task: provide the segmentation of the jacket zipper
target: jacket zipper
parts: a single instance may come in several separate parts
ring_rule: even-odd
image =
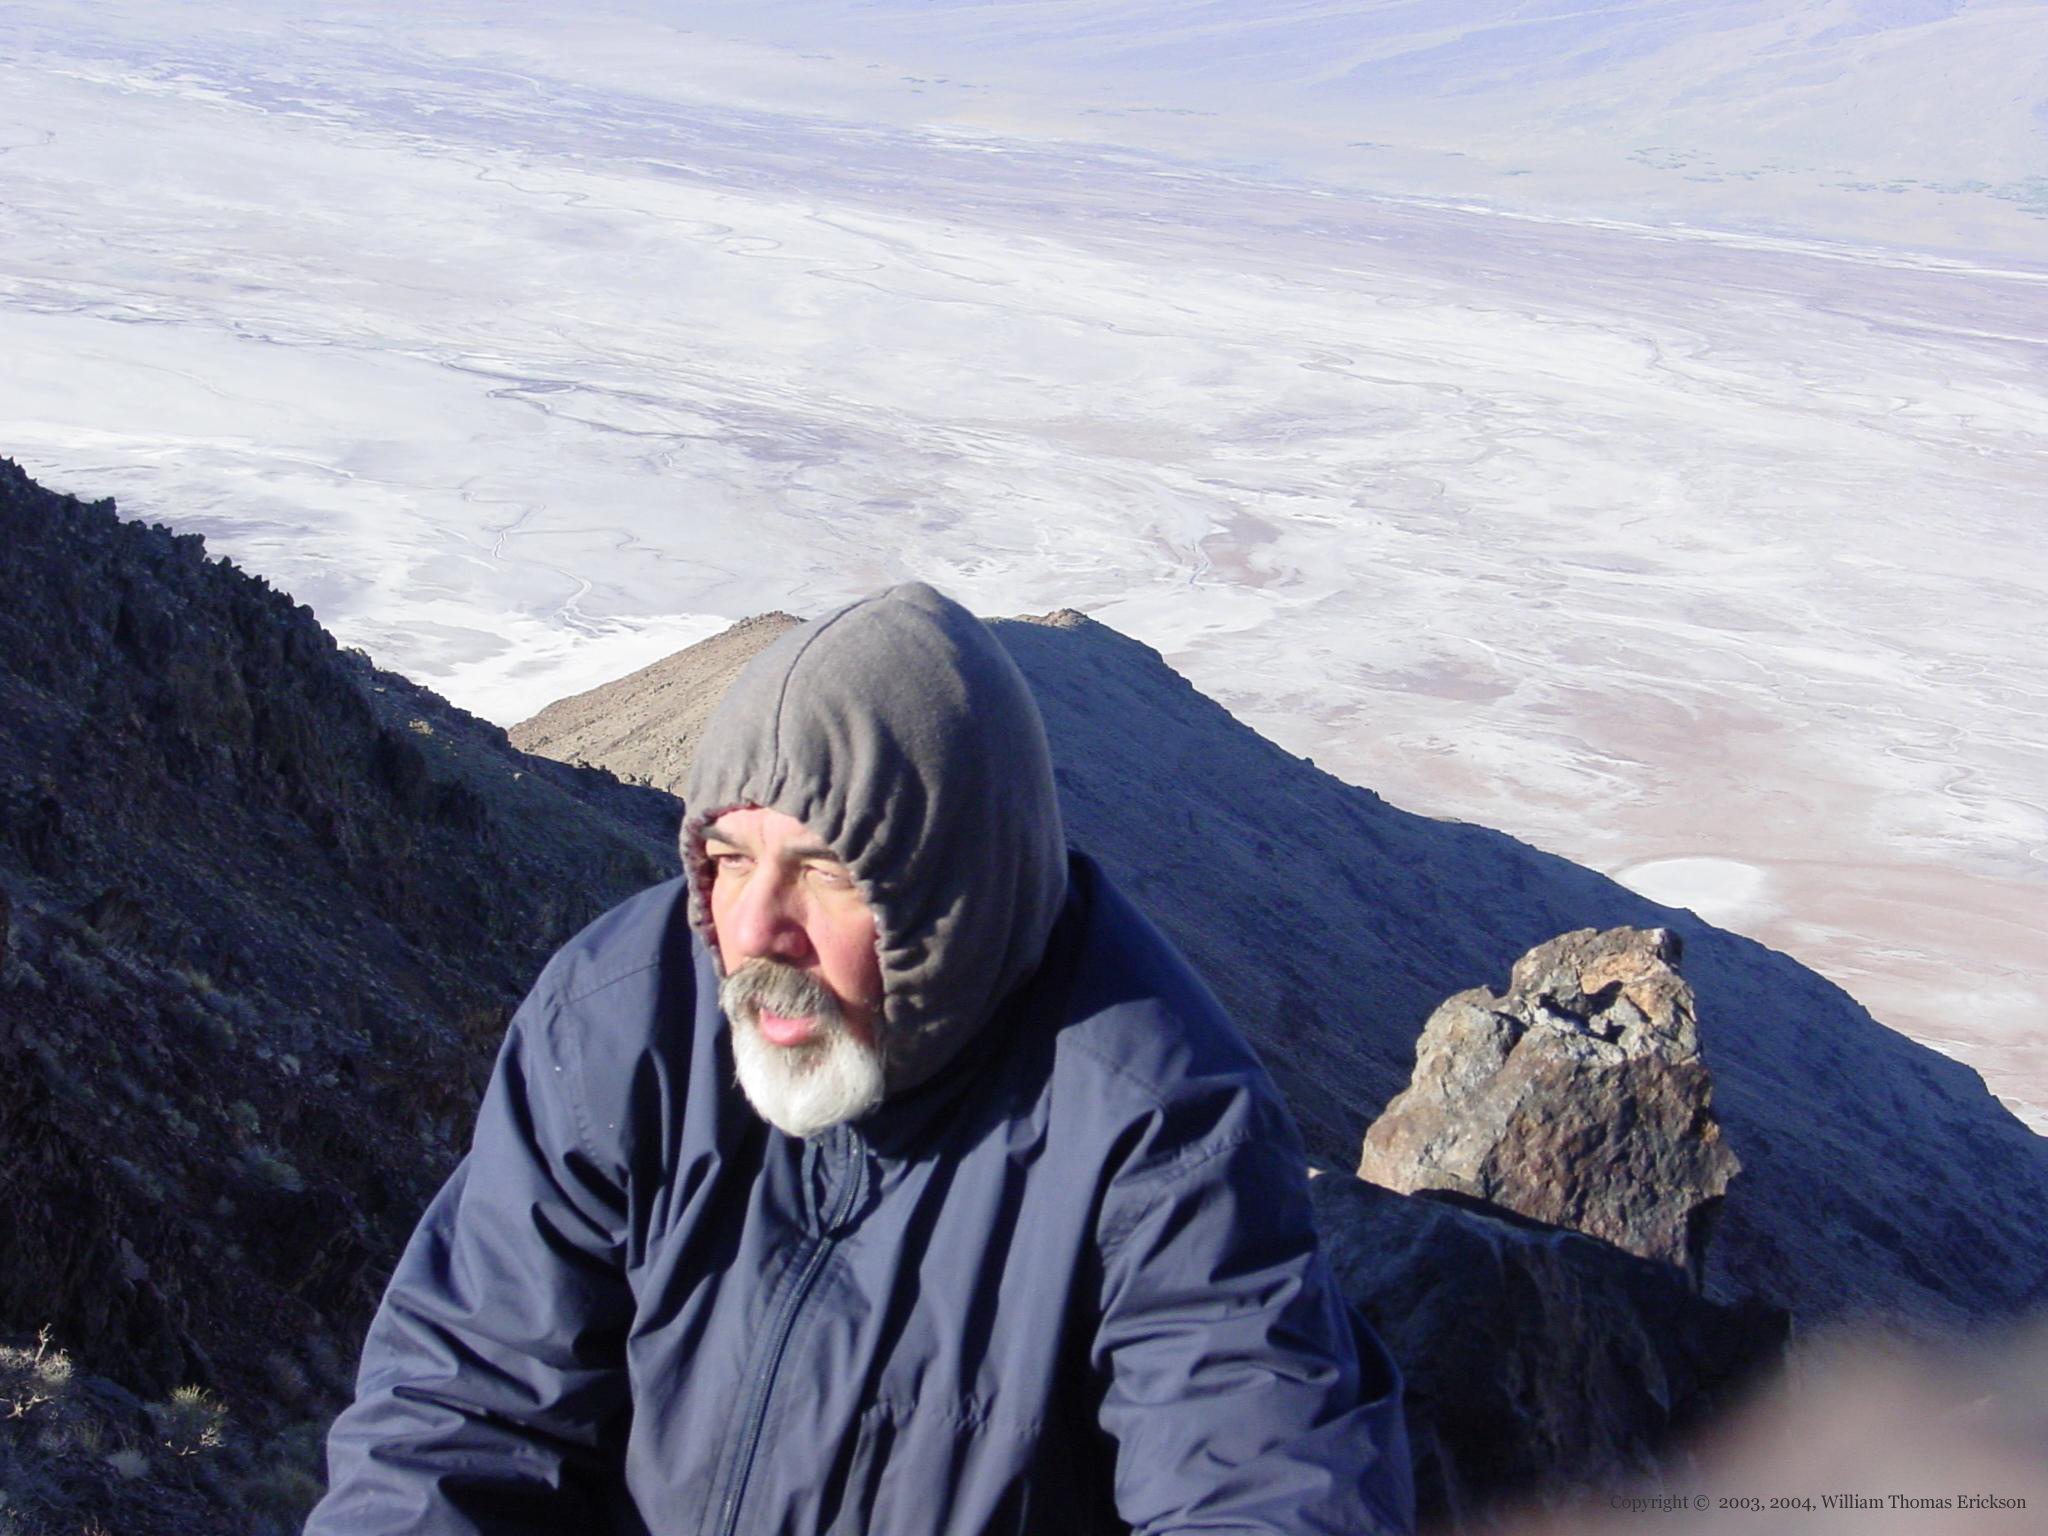
[[[838,1182],[832,1208],[822,1214],[821,1230],[793,1287],[772,1324],[764,1366],[754,1381],[743,1432],[736,1447],[731,1478],[718,1525],[719,1536],[735,1536],[744,1498],[782,1360],[800,1310],[838,1239],[837,1231],[850,1214],[861,1184],[857,1151],[849,1158],[845,1175]],[[834,1138],[847,1137],[843,1127],[834,1129]]]

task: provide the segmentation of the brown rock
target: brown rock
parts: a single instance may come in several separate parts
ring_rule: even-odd
[[[1358,1175],[1399,1192],[1444,1189],[1606,1240],[1635,1254],[1681,1266],[1698,1285],[1712,1216],[1740,1163],[1723,1142],[1711,1109],[1711,1078],[1699,1057],[1693,992],[1676,971],[1680,943],[1667,929],[1578,930],[1539,946],[1516,963],[1505,996],[1478,989],[1455,995],[1435,1011],[1421,1034],[1412,1081],[1367,1133]]]

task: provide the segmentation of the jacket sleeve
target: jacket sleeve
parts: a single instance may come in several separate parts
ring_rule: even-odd
[[[1366,1324],[1346,1304],[1317,1245],[1299,1145],[1250,1138],[1199,1152],[1122,1184],[1104,1215],[1103,1307],[1094,1361],[1105,1386],[1099,1417],[1115,1444],[1118,1513],[1141,1536],[1200,1531],[1206,1536],[1386,1536],[1413,1528],[1413,1493],[1397,1372]]]
[[[603,1530],[630,1414],[623,1348],[632,1308],[623,1270],[627,1216],[623,1174],[592,1151],[582,1104],[579,1043],[572,1023],[535,993],[514,1019],[481,1107],[471,1151],[429,1207],[394,1272],[365,1344],[354,1403],[337,1420],[329,1440],[330,1490],[306,1527],[307,1536],[443,1536]]]

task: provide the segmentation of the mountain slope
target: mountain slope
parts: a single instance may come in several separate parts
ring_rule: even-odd
[[[2048,1302],[2048,1245],[2038,1215],[2048,1204],[2048,1146],[1998,1104],[1974,1072],[1879,1025],[1843,991],[1781,954],[1638,896],[1606,878],[1484,828],[1409,815],[1273,746],[1188,685],[1149,648],[1071,612],[995,626],[1033,685],[1045,714],[1072,840],[1098,858],[1192,957],[1275,1070],[1319,1159],[1350,1169],[1366,1126],[1409,1076],[1416,1034],[1435,1003],[1466,986],[1503,984],[1512,960],[1547,937],[1578,927],[1670,926],[1685,940],[1685,972],[1700,994],[1700,1037],[1728,1139],[1746,1169],[1731,1190],[1708,1276],[1718,1292],[1757,1290],[1809,1320],[1870,1311],[1933,1324],[1984,1318]],[[704,705],[756,651],[793,620],[760,618],[512,728],[512,741],[679,791]],[[663,699],[696,701],[663,725]]]
[[[26,1480],[101,1479],[119,1531],[219,1529],[219,1508],[264,1487],[284,1523],[318,1460],[320,1428],[348,1390],[357,1344],[399,1246],[459,1152],[507,1016],[551,948],[603,907],[672,870],[675,805],[665,796],[512,751],[500,731],[339,649],[306,610],[184,538],[48,492],[0,460],[0,1085],[0,1345],[45,1327],[105,1403],[129,1405],[127,1446],[153,1472],[114,1477],[89,1441],[56,1437],[31,1468],[0,1457],[0,1484],[26,1509]],[[215,1394],[231,1416],[215,1455],[169,1456],[137,1402],[194,1386]],[[176,1511],[203,1472],[215,1519],[178,1525]]]

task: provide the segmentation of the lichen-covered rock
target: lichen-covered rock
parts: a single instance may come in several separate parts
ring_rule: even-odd
[[[1477,989],[1455,995],[1436,1010],[1421,1033],[1412,1081],[1367,1132],[1359,1176],[1398,1191],[1449,1190],[1606,1240],[1636,1255],[1677,1265],[1698,1285],[1713,1214],[1740,1163],[1723,1141],[1711,1109],[1712,1081],[1699,1055],[1693,993],[1678,972],[1679,942],[1667,929],[1578,930],[1541,945],[1516,962],[1504,996]]]
[[[1725,1407],[1782,1361],[1791,1323],[1785,1311],[1752,1300],[1726,1306],[1699,1296],[1673,1268],[1437,1190],[1409,1197],[1358,1179],[1326,1174],[1310,1183],[1323,1244],[1347,1297],[1365,1313],[1400,1365],[1423,1529],[1474,1531],[1514,1507],[1562,1502],[1591,1488],[1609,1492],[1653,1473],[1688,1431]]]

